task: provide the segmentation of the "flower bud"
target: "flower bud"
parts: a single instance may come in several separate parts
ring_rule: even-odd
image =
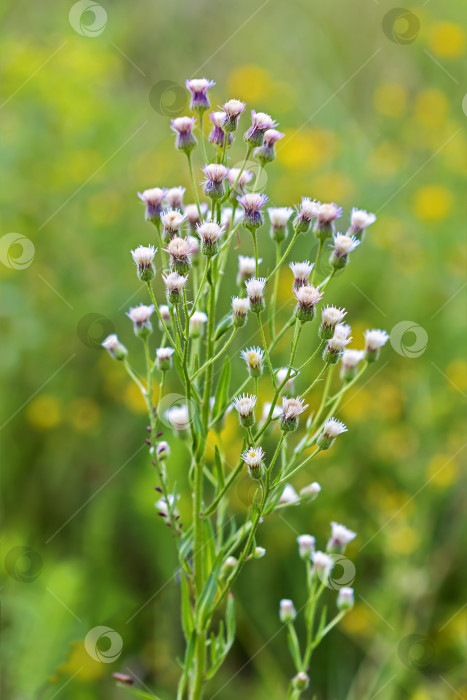
[[[342,215],[342,208],[333,203],[321,204],[318,209],[317,219],[315,224],[314,231],[315,234],[318,239],[323,241],[332,236],[333,232],[334,221]]]
[[[352,588],[348,587],[344,587],[339,590],[337,601],[337,607],[340,611],[344,611],[350,609],[354,606],[354,592]]]
[[[309,677],[305,672],[301,671],[293,678],[292,683],[294,690],[300,691],[300,692],[307,689],[309,685]]]
[[[280,608],[279,613],[280,621],[283,623],[290,623],[294,621],[296,617],[296,611],[292,600],[288,599],[282,599],[280,602]]]
[[[299,505],[300,499],[294,488],[290,484],[286,484],[280,497],[279,503],[285,505]]]
[[[238,413],[241,426],[249,428],[253,426],[255,422],[255,408],[257,397],[253,395],[250,396],[245,394],[235,398],[233,404]]]
[[[231,574],[235,571],[236,567],[237,567],[238,561],[235,557],[229,556],[224,562],[221,568],[221,578],[225,580],[225,579],[229,578]]]
[[[308,260],[303,262],[291,262],[289,266],[294,276],[294,282],[293,289],[296,290],[301,287],[309,285],[309,277],[314,267],[314,263],[310,263]]]
[[[159,461],[162,461],[166,459],[170,456],[170,452],[171,452],[169,444],[165,441],[160,441],[156,446],[156,455]]]
[[[203,186],[203,190],[204,194],[213,200],[217,200],[223,197],[225,193],[225,187],[224,182],[228,174],[228,170],[224,165],[215,163],[207,164],[202,169],[206,177]]]
[[[256,265],[256,261],[254,257],[251,257],[239,255],[238,257],[239,267],[237,279],[237,284],[242,285],[244,281],[253,278],[255,275]],[[258,259],[258,264],[262,263],[262,259]]]
[[[155,310],[154,304],[147,306],[142,304],[137,307],[130,308],[126,315],[134,322],[134,331],[137,336],[144,340],[152,333],[152,325],[150,321],[150,317]]]
[[[313,564],[312,571],[317,573],[321,581],[325,582],[328,578],[331,571],[333,567],[334,563],[333,559],[327,554],[320,551],[316,551],[318,552],[313,552],[311,556]]]
[[[158,369],[164,372],[169,370],[172,366],[172,357],[174,353],[174,349],[170,347],[165,347],[156,349],[156,364]]]
[[[160,217],[163,225],[163,239],[168,243],[174,236],[178,236],[181,228],[186,219],[186,216],[177,210],[168,210],[170,211],[163,212]]]
[[[265,454],[261,447],[251,447],[244,451],[241,456],[248,468],[250,476],[255,480],[260,480],[264,473],[264,466],[263,462]]]
[[[162,277],[166,286],[168,300],[174,305],[175,305],[181,302],[183,298],[182,291],[187,281],[188,277],[179,275],[178,273],[174,271]]]
[[[315,499],[321,491],[321,487],[319,483],[314,482],[304,487],[300,490],[300,496],[302,499],[306,499],[310,501]]]
[[[124,345],[120,343],[120,342],[116,334],[111,334],[103,341],[101,345],[106,349],[113,358],[119,361],[123,361],[127,356],[128,352]]]
[[[344,324],[337,324],[334,329],[334,335],[328,341],[323,353],[323,360],[328,364],[336,364],[342,355],[345,347],[352,338],[348,336],[347,328],[350,333],[350,327]]]
[[[353,380],[356,376],[359,362],[365,357],[365,352],[360,350],[350,349],[344,349],[341,359],[342,364],[341,369],[340,376],[346,383]]]
[[[257,113],[253,110],[251,113],[252,125],[245,134],[244,139],[250,147],[258,147],[262,145],[265,133],[268,129],[272,129],[278,124],[267,114],[259,112]]]
[[[281,430],[285,432],[294,432],[298,427],[298,416],[309,406],[303,404],[303,400],[298,397],[296,398],[290,398],[284,397],[282,403],[282,413],[279,422]]]
[[[254,549],[253,558],[258,559],[260,559],[264,557],[266,553],[266,549],[262,547],[258,546]]]
[[[233,324],[237,329],[245,325],[247,318],[247,314],[250,309],[250,303],[248,298],[232,297],[232,318]]]
[[[305,534],[306,535],[300,535],[297,539],[298,544],[299,548],[299,554],[302,559],[306,560],[310,559],[312,554],[315,550],[315,539],[313,536]]]
[[[173,406],[166,411],[166,416],[172,427],[175,431],[182,434],[187,432],[189,428],[190,422],[190,418],[187,404]]]
[[[207,94],[209,89],[215,85],[214,81],[203,78],[201,79],[196,79],[186,80],[185,84],[187,89],[191,92],[191,100],[190,109],[202,115],[207,110],[210,108],[210,102]]]
[[[191,248],[188,240],[175,236],[169,241],[166,251],[170,257],[170,266],[171,270],[175,270],[179,275],[186,275],[189,271],[191,267],[191,256],[190,258]]]
[[[346,314],[346,310],[332,306],[327,306],[322,309],[322,322],[319,331],[320,338],[327,341],[334,336],[336,326],[342,322]]]
[[[194,311],[189,321],[189,333],[190,337],[194,338],[198,338],[202,336],[205,324],[208,320],[208,316],[204,312],[198,311]]]
[[[268,208],[268,213],[271,224],[270,233],[271,239],[277,242],[282,242],[287,236],[288,221],[293,213],[293,209],[286,207],[280,207],[278,208]]]
[[[263,361],[264,351],[258,347],[254,347],[247,350],[241,351],[241,357],[245,360],[251,377],[255,378],[259,378],[262,374],[263,368]]]
[[[275,159],[275,152],[274,147],[276,142],[283,138],[285,134],[280,132],[275,129],[267,129],[264,134],[263,144],[257,148],[255,150],[253,155],[260,163],[262,167],[271,162]]]
[[[162,203],[168,191],[164,188],[152,188],[143,191],[143,193],[138,193],[138,197],[146,204],[145,219],[155,224],[159,224],[160,216],[162,209]]]
[[[137,273],[138,277],[141,281],[148,282],[155,277],[155,268],[153,262],[155,256],[156,250],[153,246],[149,245],[150,246],[139,246],[131,252],[133,259],[137,266]]]
[[[295,315],[300,321],[305,322],[313,320],[315,313],[315,305],[320,301],[324,294],[312,285],[306,285],[294,290],[294,294],[297,300],[297,305],[295,309]]]
[[[182,209],[183,205],[183,198],[186,191],[184,187],[179,186],[168,189],[166,196],[166,200],[168,205],[172,210],[177,209]]]
[[[235,99],[231,99],[224,104],[222,108],[227,118],[225,122],[223,127],[226,132],[232,132],[236,130],[238,126],[238,121],[240,116],[243,112],[245,108],[246,104],[239,100]]]
[[[245,169],[242,171],[238,168],[231,168],[228,175],[228,179],[230,187],[230,199],[235,204],[239,196],[243,196],[246,192],[246,185],[252,180],[254,176],[252,172]]]
[[[188,157],[196,146],[197,142],[193,133],[193,129],[196,123],[196,118],[184,116],[171,120],[171,128],[176,134],[176,140],[175,144],[176,148],[184,152]]]
[[[209,257],[211,257],[217,254],[219,250],[218,239],[224,234],[225,230],[223,226],[219,226],[216,222],[204,222],[197,226],[197,233],[201,240],[201,249],[203,254]]]
[[[245,282],[246,289],[251,311],[258,314],[265,308],[264,300],[264,289],[266,282],[266,278],[252,278]]]
[[[347,234],[333,234],[334,248],[329,260],[331,267],[336,270],[342,269],[348,264],[349,254],[361,243],[353,236],[348,236]]]
[[[377,329],[379,330],[366,330],[364,334],[365,340],[365,359],[369,362],[375,362],[379,357],[380,348],[384,346],[390,337],[385,331]]]
[[[332,534],[327,546],[327,552],[334,553],[343,553],[347,544],[357,537],[356,533],[350,530],[343,525],[335,522],[331,522]]]
[[[243,210],[243,225],[251,231],[261,227],[264,222],[261,209],[269,198],[264,194],[253,193],[249,193],[237,198],[239,203]]]
[[[342,433],[347,431],[347,427],[341,422],[333,418],[331,418],[324,423],[323,430],[317,439],[317,446],[322,450],[326,450],[330,448],[334,441],[337,436]]]
[[[376,221],[376,215],[372,213],[369,213],[364,210],[358,210],[357,208],[353,208],[351,214],[351,225],[349,231],[349,235],[354,235],[357,240],[362,240],[364,236],[364,233],[367,227],[372,224]]]
[[[227,137],[227,146],[231,144],[233,140],[232,135],[225,132],[223,126],[226,122],[227,116],[225,112],[219,111],[208,114],[213,126],[209,136],[209,142],[218,149],[223,149],[224,147],[225,140]]]
[[[317,217],[321,203],[306,197],[302,199],[300,208],[296,217],[293,222],[293,226],[296,233],[306,233],[310,228],[311,222]]]

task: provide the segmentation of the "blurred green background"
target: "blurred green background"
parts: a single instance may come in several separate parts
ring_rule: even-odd
[[[129,691],[117,688],[111,673],[130,669],[140,683],[168,698],[178,673],[176,658],[182,648],[172,534],[154,514],[154,474],[142,444],[146,422],[141,401],[120,367],[99,348],[99,339],[114,328],[133,353],[140,351],[123,311],[146,298],[138,283],[128,250],[153,239],[135,192],[151,186],[187,186],[187,202],[192,199],[184,157],[175,152],[168,119],[185,111],[183,86],[186,76],[214,78],[213,106],[233,96],[275,116],[286,136],[268,173],[267,191],[276,206],[294,205],[305,195],[343,205],[346,219],[354,204],[379,214],[350,266],[331,288],[328,300],[348,308],[356,348],[366,327],[395,329],[370,382],[366,376],[339,413],[351,430],[297,479],[297,486],[317,479],[324,489],[316,503],[271,519],[261,528],[258,543],[267,548],[267,557],[247,567],[237,583],[238,642],[206,697],[236,698],[240,692],[259,700],[282,698],[293,671],[277,615],[280,597],[303,601],[303,581],[295,535],[310,531],[324,546],[333,519],[359,532],[347,553],[356,566],[356,606],[319,649],[311,667],[312,688],[320,700],[467,698],[465,656],[467,641],[465,478],[465,401],[467,390],[465,347],[465,204],[460,184],[465,165],[467,11],[462,0],[419,2],[402,11],[386,1],[196,2],[111,2],[86,10],[93,3],[73,3],[6,1],[2,4],[0,187],[1,373],[3,646],[2,697],[13,700],[126,698]],[[83,647],[87,631],[100,625],[111,627],[123,638],[123,652],[113,664],[93,660]],[[230,418],[222,436],[234,459],[240,445]],[[294,260],[310,256],[310,239],[301,238]],[[247,481],[233,494],[236,507],[245,509]],[[186,466],[181,450],[172,466],[182,483]],[[281,300],[289,299],[290,271],[284,271]],[[239,382],[245,369],[237,358],[232,367]],[[283,342],[274,362],[279,365],[288,348]],[[237,144],[231,163],[241,160],[244,150]],[[266,242],[262,257],[272,259]],[[239,252],[250,252],[247,238]]]

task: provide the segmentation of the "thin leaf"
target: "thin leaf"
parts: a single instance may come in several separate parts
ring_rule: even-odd
[[[212,415],[216,417],[223,414],[227,404],[229,388],[230,386],[230,379],[231,369],[230,362],[225,362],[220,376],[215,395],[214,405],[212,411]]]
[[[215,446],[215,464],[217,479],[217,483],[219,491],[223,489],[225,483],[221,456],[217,444]]]

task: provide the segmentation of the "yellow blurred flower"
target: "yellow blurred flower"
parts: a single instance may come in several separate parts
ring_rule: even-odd
[[[99,420],[100,414],[100,410],[98,404],[92,399],[88,397],[80,397],[82,398],[77,398],[70,404],[68,412],[71,424],[78,430],[87,430],[93,427],[95,427]]]
[[[60,398],[50,395],[41,395],[32,400],[27,407],[26,412],[28,421],[35,427],[41,429],[51,429],[55,427],[61,422],[62,414],[62,403]]]
[[[126,404],[130,410],[137,414],[147,414],[147,408],[146,403],[139,388],[132,382],[129,382],[124,392],[124,400]]]
[[[354,180],[343,173],[337,172],[330,172],[317,176],[311,179],[311,188],[313,195],[322,201],[334,202],[335,201],[340,202],[351,199],[356,196],[356,188]]]
[[[384,178],[392,176],[399,172],[403,164],[404,156],[404,152],[402,148],[398,143],[389,141],[383,141],[374,148],[370,153],[367,162],[367,169],[373,177],[378,176]]]
[[[292,169],[302,169],[307,172],[321,166],[325,163],[331,162],[335,158],[337,149],[337,138],[334,132],[326,130],[320,130],[307,127],[296,132],[292,131],[287,133],[287,137],[280,147],[280,158],[285,167]]]
[[[420,535],[415,529],[406,525],[406,526],[388,528],[388,545],[396,554],[409,554],[415,550],[418,546],[420,541]]]
[[[445,94],[439,90],[435,89],[429,89],[420,92],[416,99],[414,107],[414,116],[416,121],[421,124],[428,127],[436,127],[443,123],[447,116],[449,108],[449,103]]]
[[[339,624],[346,632],[352,635],[362,636],[364,637],[374,635],[375,621],[375,615],[366,605],[357,602],[354,606],[344,617]]]
[[[462,391],[467,391],[467,361],[459,359],[453,361],[447,366],[446,370],[446,374],[452,383],[456,386]]]
[[[97,679],[107,674],[106,664],[93,659],[87,652],[83,642],[72,642],[71,649],[67,661],[56,670],[61,675],[72,676],[80,681],[89,681]]]
[[[439,57],[447,58],[451,59],[459,57],[464,54],[466,42],[464,29],[460,25],[448,21],[435,23],[431,29],[429,37],[429,48]]]
[[[422,220],[431,221],[437,221],[445,218],[453,206],[453,197],[450,191],[445,186],[434,184],[422,187],[416,192],[414,200],[414,210],[417,217]]]
[[[427,694],[423,689],[418,689],[411,695],[409,700],[432,700],[432,696]]]
[[[367,417],[372,411],[372,394],[367,390],[360,388],[350,389],[345,402],[340,409],[342,415],[350,421],[352,419],[356,421]]]
[[[227,81],[227,92],[233,98],[239,99],[250,102],[265,100],[274,96],[275,92],[274,81],[270,73],[265,69],[256,65],[243,65],[233,70]],[[257,107],[255,111],[260,111]]]
[[[441,488],[445,488],[449,486],[457,480],[459,469],[458,463],[451,455],[445,454],[438,454],[433,457],[429,463],[426,472],[426,477],[430,480],[430,484]]]
[[[376,88],[373,97],[373,103],[377,111],[385,116],[394,117],[400,116],[406,111],[407,97],[407,90],[403,85],[395,83],[384,83]]]

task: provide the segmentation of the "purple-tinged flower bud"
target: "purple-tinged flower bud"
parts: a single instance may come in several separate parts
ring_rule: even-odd
[[[267,130],[273,129],[277,126],[277,122],[274,121],[270,115],[252,110],[251,114],[252,122],[252,126],[247,131],[244,136],[244,139],[250,147],[258,147],[262,145],[264,139],[264,135]],[[225,111],[225,104],[224,109]]]
[[[333,567],[334,563],[333,559],[328,555],[320,551],[318,551],[311,554],[313,565],[313,572],[317,573],[321,581],[327,582],[330,573]]]
[[[244,169],[240,174],[240,168],[233,168],[229,170],[228,181],[231,189],[230,192],[230,199],[235,203],[238,198],[246,193],[246,185],[252,180],[254,176],[252,172]]]
[[[167,192],[167,188],[155,188],[144,190],[142,194],[138,192],[138,197],[146,204],[145,219],[155,224],[159,224],[160,215],[162,211],[162,203],[166,196]]]
[[[202,334],[206,323],[209,317],[203,312],[199,311],[194,311],[189,321],[189,333],[190,337],[195,338],[199,338]]]
[[[172,209],[182,209],[183,205],[183,198],[186,191],[184,187],[179,186],[168,189],[166,196],[166,200],[171,210]]]
[[[341,422],[334,418],[331,418],[325,422],[323,429],[317,439],[317,445],[321,450],[325,450],[329,449],[338,435],[347,431],[347,427]]]
[[[152,333],[152,325],[150,319],[151,316],[155,310],[154,305],[146,305],[142,304],[138,306],[130,308],[126,315],[134,322],[134,331],[136,335],[144,340]]]
[[[197,226],[197,234],[201,240],[201,249],[203,254],[209,257],[211,257],[217,254],[219,250],[218,240],[223,235],[225,231],[223,226],[221,226],[214,222],[204,222]]]
[[[279,500],[279,504],[286,505],[286,506],[293,505],[298,505],[300,502],[300,498],[296,492],[293,486],[289,484],[286,484],[281,495]]]
[[[312,482],[312,483],[304,487],[300,491],[300,496],[302,499],[306,499],[310,501],[314,500],[321,491],[321,485],[317,482]]]
[[[184,214],[192,232],[195,232],[197,225],[201,223],[201,219],[199,215],[198,208],[196,204],[189,204],[184,207]],[[206,215],[208,208],[207,204],[203,202],[200,204],[200,208],[202,216]]]
[[[255,422],[255,408],[257,396],[244,394],[235,398],[233,402],[234,407],[237,411],[239,416],[240,424],[244,427],[248,428],[253,426]]]
[[[279,422],[281,430],[285,432],[294,432],[298,427],[298,417],[308,406],[308,404],[304,405],[303,400],[298,397],[296,398],[290,398],[284,397],[282,403],[282,413]]]
[[[334,229],[334,221],[342,215],[342,208],[333,203],[320,204],[314,229],[314,233],[318,239],[323,241],[332,236]]]
[[[306,233],[310,229],[311,223],[318,215],[321,203],[316,200],[312,200],[308,197],[304,197],[295,219],[294,218],[293,226],[296,233]]]
[[[270,233],[271,239],[277,242],[282,242],[287,236],[287,228],[290,217],[293,213],[293,209],[286,207],[281,207],[277,208],[268,208],[268,213],[271,224]]]
[[[112,674],[113,678],[114,678],[120,683],[127,686],[130,686],[134,684],[134,680],[131,676],[117,672],[116,672]]]
[[[263,144],[254,150],[254,156],[260,163],[263,167],[275,159],[275,151],[274,147],[276,142],[283,138],[286,135],[274,129],[269,129],[265,131],[264,136]]]
[[[293,689],[301,692],[307,689],[309,685],[309,677],[304,671],[300,671],[292,680]]]
[[[345,611],[352,608],[354,605],[354,592],[352,588],[348,587],[344,587],[339,590],[336,604],[339,611]]]
[[[295,310],[295,315],[300,321],[305,322],[313,320],[315,313],[315,306],[322,298],[324,293],[320,291],[312,285],[305,285],[293,291],[297,300],[297,304]]]
[[[247,104],[237,99],[231,99],[225,103],[222,107],[222,109],[225,113],[227,115],[227,119],[223,127],[226,132],[233,132],[237,129],[240,116],[243,112]]]
[[[245,361],[247,365],[249,372],[250,376],[254,378],[258,378],[262,375],[263,367],[263,361],[264,351],[258,347],[250,348],[251,349],[241,351],[241,356]]]
[[[246,289],[251,311],[258,314],[265,308],[264,297],[264,289],[266,282],[266,278],[251,278],[245,282]]]
[[[175,518],[179,516],[178,510],[174,507],[176,502],[180,497],[180,496],[175,497],[173,494],[168,494],[167,500],[164,498],[159,499],[155,504],[155,508],[160,516],[166,519],[169,517],[169,508]]]
[[[193,129],[196,123],[196,118],[184,116],[171,120],[171,128],[176,134],[176,140],[175,144],[176,148],[182,151],[189,156],[193,149],[196,147],[197,141],[193,133]]]
[[[161,348],[156,348],[156,365],[159,370],[164,372],[169,370],[172,366],[172,357],[174,353],[174,349],[170,347],[165,347]]]
[[[103,341],[101,345],[106,349],[113,358],[119,361],[123,361],[127,357],[128,353],[127,349],[120,342],[116,334],[111,334]]]
[[[162,213],[160,217],[163,225],[163,232],[162,236],[165,242],[169,242],[172,237],[178,235],[187,217],[177,210],[170,210]]]
[[[256,267],[256,263],[255,258],[246,256],[239,255],[238,258],[239,265],[239,269],[237,279],[237,284],[242,285],[244,281],[250,279],[255,276]],[[259,258],[258,262],[259,264],[263,261]]]
[[[162,441],[158,443],[157,443],[155,452],[157,457],[159,461],[162,461],[166,459],[170,456],[171,450],[169,445],[167,441]]]
[[[155,277],[155,268],[153,262],[155,256],[156,250],[153,246],[149,245],[150,246],[139,246],[131,252],[133,259],[137,266],[137,273],[138,277],[141,281],[148,282]]]
[[[225,193],[225,187],[224,182],[228,174],[228,168],[227,168],[221,164],[213,163],[204,166],[202,169],[206,177],[203,186],[203,190],[204,194],[214,200],[222,198]]]
[[[327,306],[322,309],[322,322],[319,331],[320,339],[327,340],[332,339],[337,324],[341,324],[346,314],[345,309],[338,308],[334,306]]]
[[[343,525],[335,522],[331,522],[332,534],[327,546],[327,552],[332,553],[343,553],[347,544],[351,542],[357,536],[356,533],[350,530]]]
[[[174,305],[179,304],[182,300],[182,291],[189,277],[180,275],[175,271],[174,271],[162,277],[166,286],[168,300]]]
[[[172,319],[169,308],[167,305],[161,305],[160,304],[159,309],[162,319],[166,325],[166,326],[170,323]],[[159,322],[159,327],[161,331],[165,331],[160,321]]]
[[[215,85],[215,81],[204,79],[196,79],[186,80],[185,84],[187,88],[191,93],[191,100],[190,109],[201,114],[210,108],[210,102],[207,94],[209,89]]]
[[[299,555],[302,559],[306,560],[310,559],[312,554],[315,550],[315,539],[313,536],[306,534],[298,536],[297,540],[299,548]]]
[[[232,297],[232,318],[233,324],[237,329],[245,325],[247,318],[247,314],[250,309],[250,303],[248,298]]]
[[[258,480],[263,476],[264,470],[264,466],[263,462],[265,454],[261,447],[251,447],[244,451],[241,456],[248,468],[249,474],[253,479]]]
[[[349,337],[344,324],[337,324],[334,330],[334,335],[328,341],[323,353],[323,360],[328,364],[336,364],[342,355],[345,347],[350,341],[353,338]]]
[[[293,289],[296,290],[301,287],[309,285],[309,277],[314,267],[314,263],[310,263],[310,261],[305,261],[301,262],[291,262],[289,266],[294,276],[294,280]]]
[[[349,236],[345,234],[337,233],[339,234],[333,234],[334,248],[329,260],[330,265],[336,270],[344,268],[348,264],[349,254],[361,243],[353,236]]]
[[[218,149],[223,149],[225,140],[227,136],[227,146],[230,146],[233,141],[233,137],[230,133],[226,135],[223,127],[227,119],[225,112],[218,111],[208,114],[213,126],[209,136],[209,142]]]
[[[354,235],[359,240],[363,239],[366,228],[375,222],[377,218],[375,214],[366,212],[365,210],[358,210],[357,208],[353,208],[351,214],[351,225],[348,231],[349,235]]]
[[[236,197],[244,212],[243,225],[250,230],[255,230],[261,226],[264,222],[261,209],[264,206],[268,199],[267,194],[249,193],[240,197]]]
[[[340,376],[343,381],[346,382],[352,381],[356,376],[359,362],[365,357],[365,352],[361,350],[351,349],[344,349],[341,359],[341,369]]]
[[[379,357],[380,348],[384,346],[389,339],[389,335],[385,331],[377,329],[378,330],[366,330],[364,334],[365,340],[365,359],[369,362],[375,362]]]
[[[292,600],[288,599],[282,599],[280,602],[280,608],[279,613],[280,621],[285,624],[290,623],[294,621],[296,617],[296,611]]]
[[[191,250],[188,240],[175,236],[169,241],[166,251],[170,257],[170,266],[171,270],[175,270],[179,275],[186,275],[189,271],[191,267],[191,260],[190,256]]]

